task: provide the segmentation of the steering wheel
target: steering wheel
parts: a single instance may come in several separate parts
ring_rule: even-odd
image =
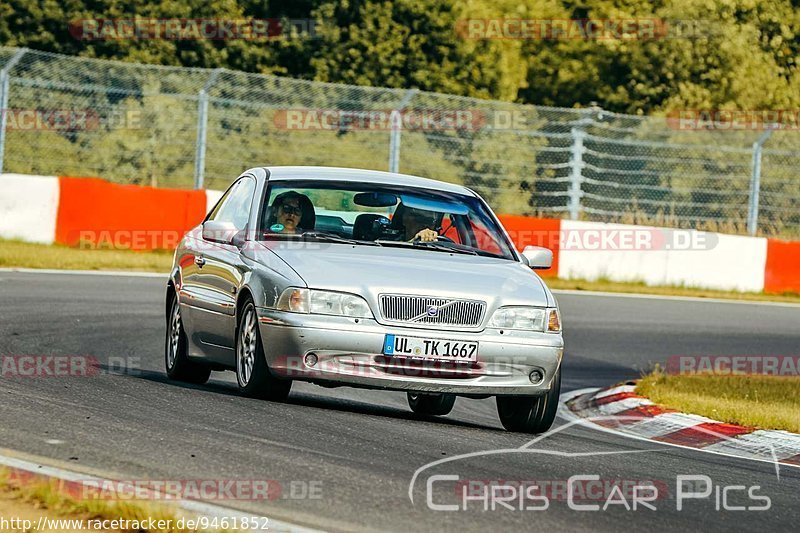
[[[453,243],[456,242],[452,239],[446,236],[442,235],[438,235],[436,240],[438,241],[436,242],[448,242]]]

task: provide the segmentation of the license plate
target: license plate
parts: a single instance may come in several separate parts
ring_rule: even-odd
[[[403,336],[391,334],[387,334],[384,343],[384,354],[389,356],[439,360],[471,362],[477,361],[478,341],[466,341],[448,340]]]

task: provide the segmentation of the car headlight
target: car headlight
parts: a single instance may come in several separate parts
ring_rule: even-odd
[[[494,328],[557,333],[561,331],[560,315],[557,308],[542,308],[523,306],[508,306],[497,309],[493,315],[488,326]]]
[[[277,303],[277,309],[292,312],[342,316],[360,318],[374,318],[366,301],[358,295],[337,292],[290,287],[283,292]]]

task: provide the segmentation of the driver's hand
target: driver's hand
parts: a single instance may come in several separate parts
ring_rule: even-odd
[[[435,230],[427,229],[420,230],[415,236],[413,240],[418,240],[424,242],[431,242],[437,240],[438,234]]]

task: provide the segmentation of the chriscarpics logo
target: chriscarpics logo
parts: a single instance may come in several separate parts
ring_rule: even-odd
[[[541,512],[560,505],[577,512],[603,512],[621,509],[646,513],[666,509],[681,511],[689,507],[701,507],[711,511],[768,511],[773,505],[762,485],[722,482],[702,473],[680,474],[666,478],[626,478],[604,475],[589,470],[594,463],[588,460],[586,470],[581,467],[581,458],[659,453],[665,449],[656,443],[649,449],[566,451],[559,445],[545,446],[548,440],[557,439],[560,434],[574,426],[591,426],[587,421],[578,419],[568,422],[517,447],[478,451],[447,457],[425,464],[415,471],[409,484],[408,495],[411,503],[438,512],[462,512],[473,511],[498,513]],[[493,473],[498,473],[498,465],[512,463],[515,456],[526,456],[522,464],[531,468],[515,467],[513,476],[489,478],[475,474],[485,459]],[[558,464],[560,460],[576,470],[563,478],[541,476],[543,462]],[[641,421],[643,417],[625,417],[632,423]],[[591,422],[598,423],[604,417],[595,417]]]

